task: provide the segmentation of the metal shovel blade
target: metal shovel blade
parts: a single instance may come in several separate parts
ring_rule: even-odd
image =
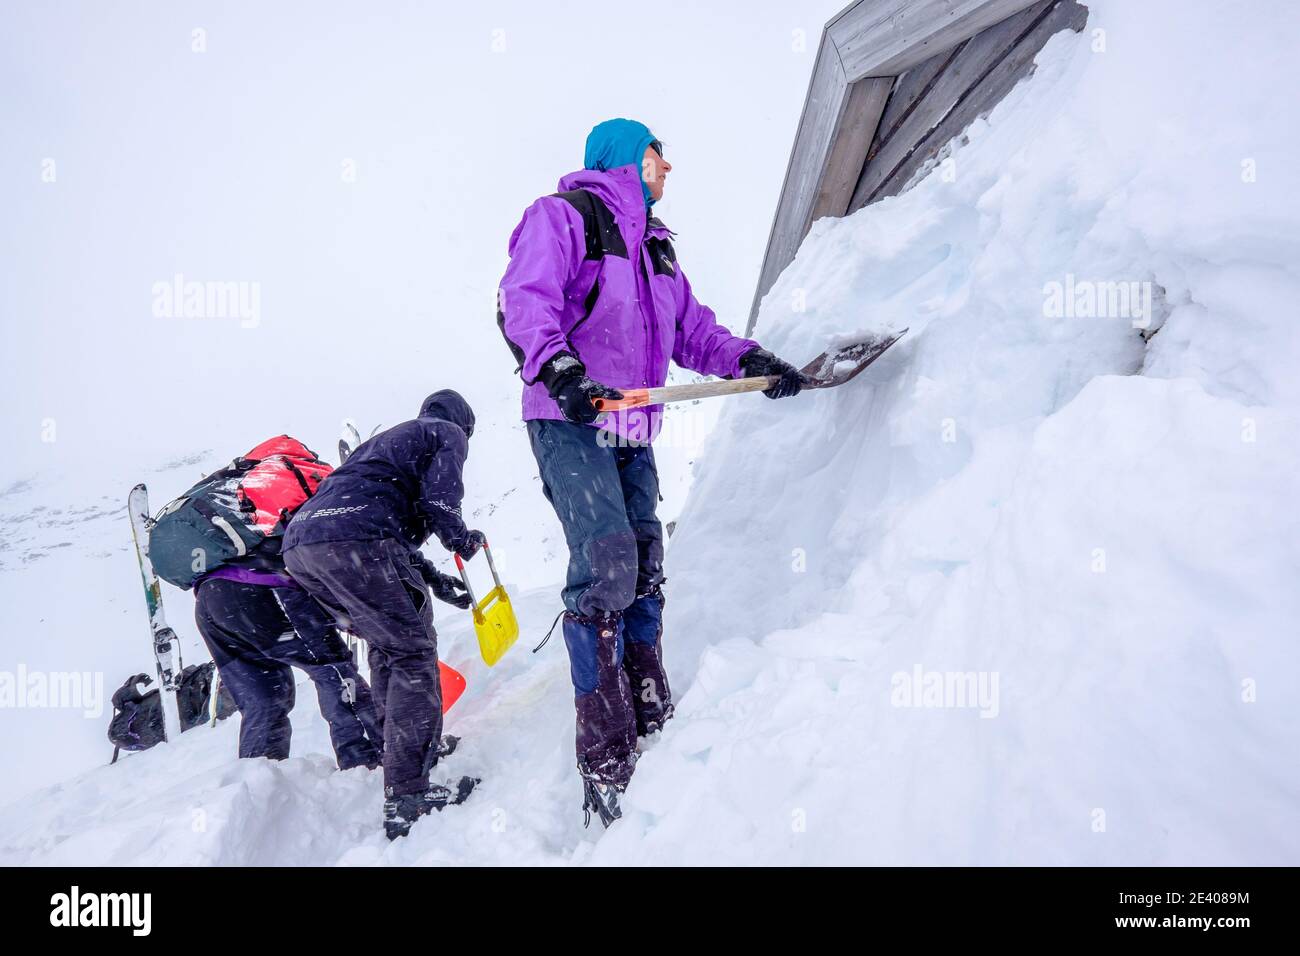
[[[623,397],[619,399],[592,398],[593,405],[599,410],[605,412],[765,390],[778,382],[776,375],[747,378],[635,389],[621,389]],[[834,347],[815,358],[800,370],[806,379],[804,388],[828,388],[844,384],[858,375],[908,331],[904,329],[896,333],[873,337],[847,345]]]
[[[808,379],[804,388],[825,388],[839,386],[853,379],[863,371],[907,332],[906,328],[895,333],[870,338],[859,342],[830,349],[812,360],[799,371]]]

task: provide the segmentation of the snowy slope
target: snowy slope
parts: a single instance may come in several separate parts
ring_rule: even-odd
[[[362,769],[340,773],[335,768],[325,725],[316,711],[310,685],[301,685],[294,717],[294,757],[281,763],[236,760],[237,728],[234,720],[187,732],[176,745],[159,746],[92,771],[8,808],[0,825],[0,863],[140,865],[314,865],[392,863],[540,863],[580,858],[592,848],[583,842],[580,792],[571,769],[572,711],[568,673],[562,649],[553,643],[536,658],[522,642],[490,672],[480,660],[466,616],[449,611],[439,616],[440,652],[465,673],[469,687],[447,717],[446,731],[464,736],[458,752],[439,765],[448,775],[473,774],[484,779],[471,802],[448,811],[436,827],[423,827],[406,840],[390,845],[378,825],[383,774]],[[544,633],[557,602],[553,587],[516,596],[517,611],[526,633]]]
[[[378,832],[379,775],[333,772],[323,725],[306,700],[295,713],[295,758],[277,765],[235,760],[233,723],[86,773],[0,809],[0,863],[158,863],[1300,863],[1297,594],[1300,542],[1291,492],[1300,463],[1300,340],[1294,335],[1300,207],[1288,174],[1299,145],[1294,129],[1277,123],[1300,76],[1290,47],[1300,19],[1291,4],[1094,1],[1088,31],[1055,37],[1038,57],[1038,70],[955,148],[946,174],[844,220],[819,222],[765,302],[756,334],[777,353],[805,359],[847,332],[910,325],[909,335],[850,387],[774,404],[754,395],[726,401],[669,550],[666,649],[679,715],[643,754],[620,824],[606,833],[581,830],[567,665],[555,641],[536,656],[521,642],[490,675],[475,660],[463,618],[439,616],[445,656],[466,666],[471,688],[447,723],[466,740],[446,770],[483,775],[482,792],[389,847]],[[1115,318],[1048,315],[1052,283],[1151,282],[1153,316]],[[526,635],[543,631],[556,607],[554,587],[538,584],[518,599]],[[942,693],[959,675],[971,675],[969,699]],[[136,593],[104,590],[123,615]]]
[[[1106,52],[1094,52],[1092,34],[1056,36],[1039,57],[1039,68],[953,156],[955,177],[932,176],[911,192],[841,221],[821,221],[765,301],[757,333],[779,351],[799,357],[853,328],[911,326],[912,332],[853,387],[800,399],[798,407],[735,402],[722,417],[672,550],[671,647],[683,698],[676,723],[641,765],[630,802],[642,811],[601,842],[597,859],[706,862],[1039,863],[1292,863],[1300,862],[1298,749],[1300,546],[1293,496],[1300,458],[1297,404],[1300,203],[1288,173],[1299,144],[1283,100],[1298,78],[1288,40],[1300,23],[1290,6],[1096,2],[1090,26],[1106,29]],[[1152,281],[1156,332],[1147,344],[1129,319],[1045,317],[1046,287],[1076,279]],[[917,668],[923,674],[973,673],[990,692],[988,706],[905,707]],[[808,312],[790,314],[797,290],[807,290]],[[1242,181],[1244,159],[1256,160],[1258,181]]]

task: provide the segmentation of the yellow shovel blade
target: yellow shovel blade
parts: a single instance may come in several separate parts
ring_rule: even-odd
[[[473,618],[483,660],[489,666],[493,666],[515,642],[519,634],[519,626],[508,596],[503,586],[497,586],[473,609]]]

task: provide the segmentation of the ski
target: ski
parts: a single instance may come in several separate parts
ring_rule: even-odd
[[[343,430],[338,445],[340,465],[342,465],[363,441],[358,428],[351,419],[344,419]],[[385,428],[381,423],[372,429],[367,439],[373,437]]]
[[[215,666],[214,661],[213,679],[209,699],[209,726],[215,728],[218,723],[219,717],[220,695],[222,687],[222,681],[219,670]]]
[[[181,732],[181,723],[175,695],[183,668],[178,637],[166,621],[163,608],[160,583],[149,558],[149,529],[151,522],[147,486],[142,483],[136,485],[129,494],[128,508],[149,618],[153,650],[162,693],[172,692],[172,706],[163,708],[166,721],[166,735],[168,739]]]
[[[360,432],[353,420],[345,419],[342,425],[342,429],[338,443],[339,462],[341,466],[361,442]]]

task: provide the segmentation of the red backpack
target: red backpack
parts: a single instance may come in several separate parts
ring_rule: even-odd
[[[266,536],[283,532],[283,526],[302,504],[316,491],[320,483],[334,470],[331,465],[317,458],[316,454],[296,439],[283,435],[258,444],[239,460],[255,463],[243,475],[238,485],[240,507],[249,513],[252,523]]]
[[[253,551],[267,539],[281,535],[290,518],[334,469],[298,440],[285,435],[261,443],[223,469],[209,475],[163,509],[149,528],[149,554],[157,576],[179,587],[188,589],[202,576]]]

